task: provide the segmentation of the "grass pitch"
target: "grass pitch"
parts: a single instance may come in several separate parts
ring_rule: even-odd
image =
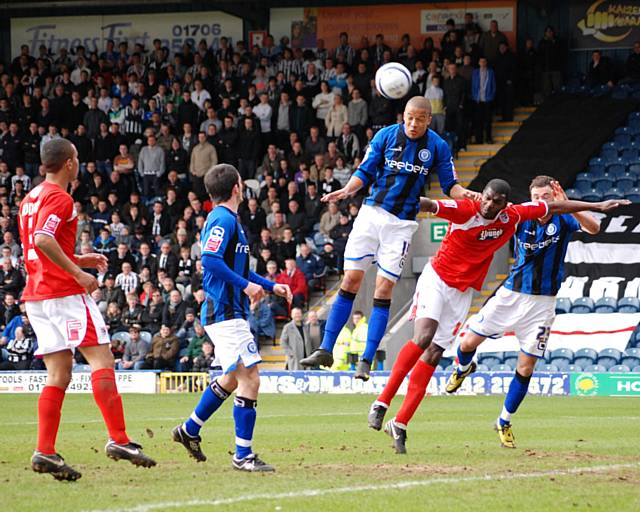
[[[28,469],[36,435],[36,395],[0,395],[0,510],[8,511],[134,510],[140,512],[172,510],[311,511],[355,511],[482,510],[544,511],[567,510],[640,510],[640,401],[633,399],[600,398],[528,397],[513,422],[518,450],[501,449],[492,425],[501,407],[503,397],[428,397],[409,427],[407,456],[394,455],[387,435],[367,429],[366,415],[373,396],[351,395],[265,395],[260,398],[254,449],[278,470],[275,474],[255,475],[238,473],[229,467],[234,438],[230,399],[203,429],[203,449],[210,460],[199,465],[189,458],[183,448],[170,440],[170,429],[190,413],[198,395],[124,396],[129,433],[160,464],[155,468],[146,470],[106,459],[103,449],[107,434],[90,395],[67,395],[57,447],[66,460],[84,474],[76,483],[62,483]],[[400,404],[397,398],[389,418]]]

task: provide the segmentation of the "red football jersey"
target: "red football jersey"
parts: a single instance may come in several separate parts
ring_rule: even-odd
[[[436,201],[438,209],[435,215],[451,221],[441,246],[431,261],[433,268],[444,282],[451,287],[464,291],[470,287],[480,290],[489,268],[494,254],[498,249],[508,242],[515,232],[518,224],[522,221],[544,217],[549,212],[546,202],[532,202],[509,206],[502,210],[494,220],[485,219],[480,213],[480,201],[466,200],[442,200]]]
[[[84,289],[68,274],[48,259],[34,244],[35,234],[43,234],[54,237],[64,252],[70,259],[75,260],[74,255],[77,225],[77,218],[73,205],[73,198],[56,184],[45,181],[29,192],[20,205],[19,214],[19,226],[27,275],[26,285],[22,297],[26,301],[36,301],[85,293]]]

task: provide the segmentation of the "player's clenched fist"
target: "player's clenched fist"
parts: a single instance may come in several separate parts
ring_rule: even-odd
[[[252,303],[258,302],[265,294],[264,289],[260,285],[250,282],[244,290],[244,292],[250,299]]]
[[[277,295],[286,299],[288,303],[291,303],[293,296],[291,291],[289,285],[281,284],[276,284],[274,287],[273,292]]]
[[[81,286],[90,294],[98,288],[99,284],[96,278],[92,275],[86,272],[82,271],[74,276],[75,279],[80,286]]]

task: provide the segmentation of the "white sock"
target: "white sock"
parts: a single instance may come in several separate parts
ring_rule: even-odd
[[[507,410],[503,405],[502,411],[500,415],[500,419],[501,419],[505,422],[510,423],[511,417],[511,413],[507,411]]]
[[[380,401],[377,400],[373,402],[372,408],[376,406],[381,406],[385,408],[386,409],[388,409],[388,404],[386,404]]]

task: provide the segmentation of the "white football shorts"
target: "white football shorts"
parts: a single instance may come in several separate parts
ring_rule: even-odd
[[[365,270],[375,261],[378,267],[378,274],[394,282],[400,277],[411,242],[413,235],[418,227],[417,221],[403,220],[377,206],[363,205],[360,210],[355,220],[353,228],[349,235],[345,250],[344,265],[345,270]]]
[[[110,339],[106,325],[95,301],[88,294],[77,294],[64,297],[35,301],[25,301],[26,313],[37,337],[38,345],[36,355],[43,355],[66,350],[74,351],[78,347],[84,347],[110,343]]]
[[[544,356],[551,327],[555,317],[555,297],[525,294],[500,287],[476,315],[470,318],[468,325],[469,329],[481,336],[499,338],[506,332],[513,331],[520,344],[521,352],[539,358]]]
[[[429,261],[425,266],[417,282],[410,314],[411,319],[429,318],[438,321],[439,325],[432,342],[446,350],[452,346],[460,329],[465,321],[471,305],[473,296],[473,289],[469,288],[463,292],[446,284],[435,271]]]
[[[253,335],[250,330],[248,321],[241,319],[232,319],[204,326],[205,331],[213,343],[215,348],[215,358],[214,365],[221,366],[224,373],[229,373],[235,370],[239,361],[248,368],[262,362],[258,347]]]

